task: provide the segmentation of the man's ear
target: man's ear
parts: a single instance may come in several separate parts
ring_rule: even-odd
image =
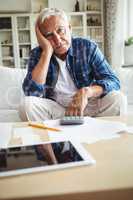
[[[38,27],[41,33],[43,34],[44,26],[43,28],[43,24],[39,19],[38,23]]]
[[[69,28],[70,32],[72,32],[72,28],[71,24],[69,24]]]

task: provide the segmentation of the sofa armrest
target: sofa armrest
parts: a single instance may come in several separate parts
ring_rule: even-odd
[[[26,73],[26,70],[22,69],[12,68],[4,67],[0,66],[0,100],[0,109],[17,109],[20,103],[21,98],[25,95],[24,94],[22,90],[22,83]]]

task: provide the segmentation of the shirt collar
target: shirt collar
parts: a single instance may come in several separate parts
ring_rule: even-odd
[[[73,45],[73,36],[71,39],[71,45],[68,51],[68,54],[72,56],[74,56]]]

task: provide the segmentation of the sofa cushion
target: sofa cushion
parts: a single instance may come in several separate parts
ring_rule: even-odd
[[[22,89],[22,83],[26,73],[26,71],[25,69],[11,68],[0,66],[0,109],[17,109],[20,103],[21,98],[24,96]]]
[[[133,82],[133,72],[132,68],[128,67],[130,68],[122,68],[122,67],[118,69],[117,72],[118,75],[121,81],[121,88],[124,93],[127,97],[127,100],[128,104],[133,104],[133,86],[132,88]]]

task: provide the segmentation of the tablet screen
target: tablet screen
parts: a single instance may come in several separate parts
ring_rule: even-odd
[[[45,143],[28,146],[13,147],[6,149],[0,149],[0,175],[2,171],[3,172],[9,172],[13,170],[17,170],[33,168],[32,172],[35,168],[42,167],[53,166],[53,165],[57,166],[69,163],[80,162],[84,160],[84,159],[78,151],[71,142],[67,141],[64,142],[46,143]]]

